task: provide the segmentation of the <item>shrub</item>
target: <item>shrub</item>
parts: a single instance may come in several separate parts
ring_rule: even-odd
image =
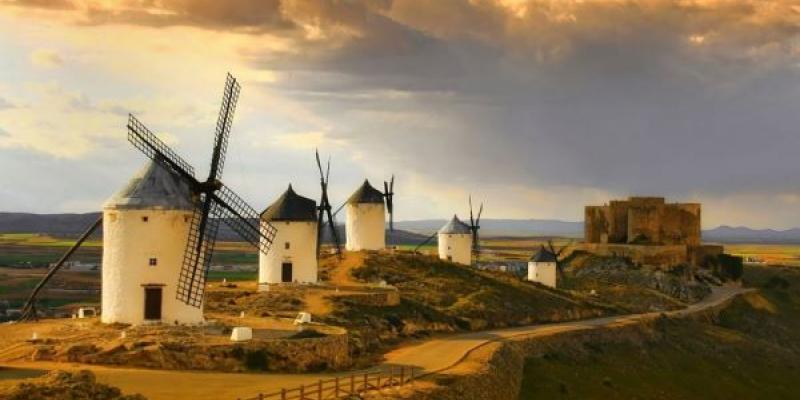
[[[733,256],[728,254],[721,254],[717,256],[719,264],[719,269],[718,276],[723,279],[732,280],[739,281],[743,274],[743,261],[742,257]]]
[[[245,358],[245,364],[248,370],[257,370],[266,371],[268,368],[268,353],[264,350],[261,349],[257,350],[247,351]]]

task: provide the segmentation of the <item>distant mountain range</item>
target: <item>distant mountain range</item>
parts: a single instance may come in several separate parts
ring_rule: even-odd
[[[70,214],[37,214],[0,212],[0,233],[40,233],[58,236],[74,236],[80,234],[98,217],[100,213]],[[483,219],[481,223],[481,232],[484,237],[511,236],[558,236],[579,238],[583,236],[583,223],[555,220],[521,219]],[[709,230],[703,231],[703,240],[709,242],[732,243],[777,243],[800,244],[800,228],[784,230],[762,229],[754,229],[743,227],[722,226]],[[419,241],[436,231],[448,221],[444,219],[430,219],[426,220],[398,221],[394,223],[397,232],[390,235],[389,243],[411,243]],[[223,224],[220,233],[220,240],[235,240],[237,236]],[[340,235],[344,239],[344,228],[339,226]]]
[[[733,243],[760,243],[777,244],[781,243],[790,244],[796,244],[800,243],[800,228],[796,228],[784,230],[762,229],[753,229],[745,227],[733,227],[724,225],[713,229],[703,231],[703,240],[710,242]]]
[[[493,236],[558,236],[579,238],[583,236],[583,222],[573,222],[556,220],[518,219],[487,219],[481,221],[481,232],[484,237]],[[773,243],[800,244],[800,228],[784,230],[762,229],[753,229],[746,227],[733,227],[724,225],[713,229],[703,231],[703,240],[707,242],[732,243]],[[444,219],[431,220],[401,221],[395,222],[395,228],[417,233],[431,233],[446,223]]]

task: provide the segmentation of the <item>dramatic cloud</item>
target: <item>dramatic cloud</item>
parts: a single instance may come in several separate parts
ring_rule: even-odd
[[[800,172],[795,153],[800,149],[798,71],[800,64],[800,7],[791,1],[657,0],[516,1],[512,0],[347,1],[319,0],[248,1],[130,0],[109,3],[84,0],[50,2],[17,0],[1,2],[9,13],[35,21],[55,21],[67,30],[131,32],[119,49],[140,51],[141,64],[126,57],[103,57],[104,52],[76,58],[89,68],[114,69],[117,77],[164,82],[151,84],[152,93],[190,104],[193,97],[174,95],[175,87],[190,88],[192,81],[206,84],[228,65],[247,81],[248,102],[244,102],[242,136],[253,149],[276,152],[268,161],[292,172],[290,156],[275,150],[285,148],[300,153],[318,145],[349,155],[342,191],[365,175],[383,177],[396,172],[408,204],[436,202],[436,206],[405,208],[408,217],[444,212],[468,192],[480,194],[491,204],[487,216],[581,218],[581,204],[602,202],[604,197],[645,194],[706,202],[707,223],[736,223],[725,216],[755,225],[798,226],[795,178]],[[1,124],[0,143],[27,143],[42,135]],[[774,209],[753,218],[745,211],[762,208],[764,203]],[[41,132],[42,117],[30,116],[33,132]],[[80,43],[81,52],[101,45],[84,38]],[[50,47],[40,39],[29,46]],[[142,110],[153,109],[142,99]],[[169,69],[179,71],[170,80]],[[115,100],[128,105],[129,98]]]

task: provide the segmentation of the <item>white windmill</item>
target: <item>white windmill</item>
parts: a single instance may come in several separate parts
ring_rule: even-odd
[[[261,214],[261,220],[264,225],[274,226],[276,230],[274,241],[275,245],[269,253],[260,255],[259,264],[259,290],[267,289],[269,284],[292,283],[316,283],[318,278],[318,263],[317,254],[318,226],[317,205],[315,201],[297,194],[290,184],[288,189],[272,204]]]
[[[346,212],[346,250],[350,251],[371,250],[381,250],[385,248],[386,242],[385,228],[386,224],[386,211],[388,210],[390,221],[390,230],[393,230],[393,204],[392,200],[394,175],[390,182],[384,182],[385,191],[383,193],[376,189],[366,180],[348,199],[344,205]]]
[[[456,215],[438,231],[429,236],[415,247],[414,253],[417,253],[420,248],[428,243],[435,237],[437,237],[439,258],[442,259],[466,265],[472,265],[472,256],[474,253],[476,264],[479,260],[480,252],[478,232],[480,228],[480,220],[483,209],[482,202],[475,218],[474,212],[470,195],[469,199],[470,215],[470,223],[467,224],[461,221]]]
[[[538,251],[532,255],[528,263],[528,274],[527,278],[529,281],[536,282],[555,288],[557,284],[557,268],[558,258],[557,254],[542,245]]]
[[[150,164],[132,179],[128,185],[105,204],[102,216],[82,235],[33,290],[23,310],[23,319],[36,319],[37,298],[44,286],[85,240],[102,224],[104,233],[102,277],[102,322],[135,324],[148,323],[192,324],[201,323],[206,281],[220,222],[224,222],[243,239],[264,253],[269,253],[275,231],[269,224],[259,227],[259,214],[233,191],[220,181],[234,112],[240,89],[238,82],[228,73],[217,123],[210,168],[206,180],[200,181],[195,175],[193,167],[130,114],[128,124],[128,140],[151,160]]]
[[[452,219],[440,229],[437,233],[438,250],[439,258],[445,260],[470,266],[472,258],[472,250],[473,240],[471,227],[458,219],[457,215],[454,215]]]

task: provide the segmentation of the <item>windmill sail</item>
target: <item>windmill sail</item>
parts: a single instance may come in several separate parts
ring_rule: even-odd
[[[480,220],[483,209],[483,203],[480,204],[478,212],[476,217],[473,211],[473,207],[471,197],[469,195],[470,223],[469,227],[472,233],[472,251],[475,257],[475,263],[479,262],[480,256],[480,243],[479,238]]]
[[[157,137],[132,115],[129,117],[128,138],[130,142],[147,156],[170,169],[186,181],[194,195],[196,201],[182,267],[178,280],[176,297],[188,305],[201,307],[207,275],[209,269],[220,222],[224,222],[243,239],[265,254],[270,250],[276,231],[272,225],[266,223],[262,228],[259,224],[259,215],[251,206],[232,190],[221,183],[220,178],[224,168],[226,152],[234,113],[240,90],[240,86],[235,78],[228,74],[216,127],[214,146],[208,176],[204,182],[198,181],[195,177],[193,168]]]
[[[336,229],[334,217],[328,195],[328,191],[330,171],[330,158],[328,159],[324,173],[321,163],[318,150],[315,151],[316,161],[320,175],[320,179],[321,195],[318,210],[317,239],[317,259],[320,255],[321,249],[322,234],[325,226],[328,226],[332,238],[334,242],[335,250],[336,254],[341,258],[341,245],[338,233]],[[327,223],[324,222],[327,217]]]
[[[389,225],[390,231],[394,231],[393,224],[393,198],[394,192],[393,187],[395,178],[392,174],[390,182],[384,181],[384,196],[389,217]]]

